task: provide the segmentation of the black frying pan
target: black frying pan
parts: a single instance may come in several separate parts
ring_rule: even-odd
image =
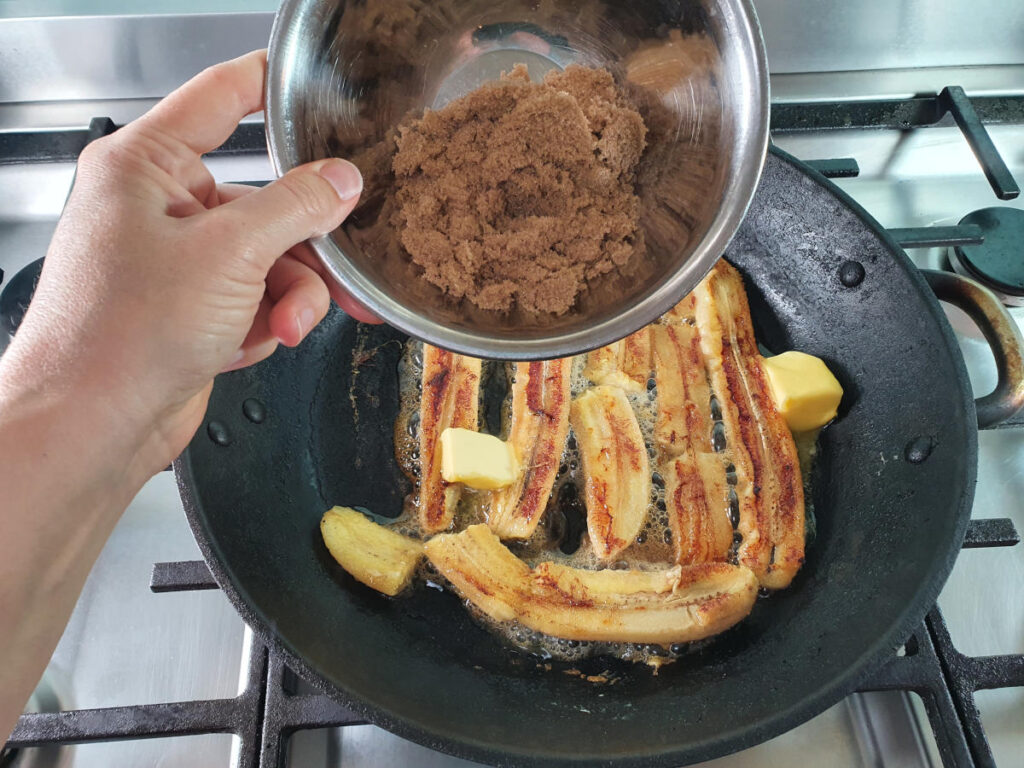
[[[932,278],[946,298],[965,305],[979,318],[1000,360],[1001,389],[976,408],[954,336],[922,275],[871,218],[828,181],[779,152],[770,155],[755,202],[726,256],[745,274],[760,341],[774,351],[798,348],[824,358],[846,388],[839,420],[824,432],[812,482],[818,534],[792,587],[758,603],[748,620],[659,674],[606,659],[592,660],[589,668],[618,674],[618,684],[599,686],[537,665],[537,660],[510,650],[472,621],[456,597],[423,588],[410,597],[387,599],[353,581],[332,561],[321,541],[318,524],[322,511],[335,504],[363,506],[383,515],[396,515],[408,489],[391,455],[401,334],[386,327],[364,327],[335,310],[299,349],[281,350],[260,366],[218,377],[204,427],[175,466],[187,515],[212,571],[243,617],[296,671],[384,728],[432,747],[468,758],[505,765],[672,765],[712,758],[759,742],[811,718],[853,689],[861,675],[891,655],[934,602],[960,547],[973,500],[978,422],[1002,419],[1021,405],[1019,335],[988,293],[952,276]]]

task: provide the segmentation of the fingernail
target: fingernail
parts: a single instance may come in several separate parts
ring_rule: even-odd
[[[330,183],[337,193],[342,201],[347,201],[358,196],[363,188],[363,181],[360,171],[355,165],[348,161],[340,159],[333,159],[326,162],[319,170],[319,174]]]
[[[229,362],[223,367],[221,372],[227,372],[233,369],[245,356],[245,351],[242,349],[238,349],[234,354]]]
[[[298,341],[304,340],[307,331],[311,329],[314,323],[314,311],[307,307],[302,310],[296,318],[296,322],[298,329]]]

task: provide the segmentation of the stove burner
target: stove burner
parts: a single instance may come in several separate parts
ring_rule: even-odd
[[[26,266],[13,276],[0,294],[0,327],[13,337],[23,319],[33,295],[41,272],[43,259],[39,258]]]
[[[970,213],[960,221],[960,225],[975,225],[983,231],[984,242],[978,245],[958,246],[950,249],[950,262],[955,272],[976,279],[995,292],[1005,304],[1012,306],[1024,306],[1024,210],[1007,207],[990,207]]]

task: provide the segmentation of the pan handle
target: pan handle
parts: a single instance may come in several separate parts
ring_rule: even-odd
[[[951,272],[925,269],[921,271],[937,299],[954,305],[966,312],[981,330],[994,355],[998,374],[998,383],[991,393],[976,400],[978,426],[982,429],[992,427],[1016,414],[1024,405],[1024,340],[1016,323],[996,296],[988,289],[974,280]]]

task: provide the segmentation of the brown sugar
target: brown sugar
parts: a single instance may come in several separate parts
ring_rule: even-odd
[[[575,67],[547,74],[542,83],[531,83],[525,67],[520,65],[498,83],[484,86],[442,108],[400,127],[392,168],[395,179],[395,203],[390,222],[399,232],[402,246],[426,278],[455,300],[465,299],[485,310],[508,311],[515,306],[527,312],[563,314],[571,309],[589,281],[616,270],[625,275],[644,251],[639,201],[634,191],[636,170],[645,146],[646,129],[641,115],[622,97],[608,71]]]

